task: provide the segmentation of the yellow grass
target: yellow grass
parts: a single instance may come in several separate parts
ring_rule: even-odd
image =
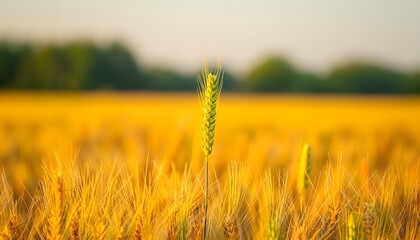
[[[233,238],[252,239],[345,239],[349,237],[348,216],[357,220],[358,235],[365,238],[415,239],[419,234],[420,192],[420,97],[354,97],[242,96],[222,94],[217,118],[217,128],[210,166],[208,229],[209,239],[222,239],[228,235]],[[64,239],[127,239],[201,239],[203,225],[204,177],[200,133],[201,111],[197,95],[114,94],[110,93],[63,94],[5,93],[0,94],[0,164],[5,176],[0,178],[0,238],[47,238],[51,233],[50,226],[55,226],[54,234]],[[301,207],[296,185],[302,143],[311,144],[311,170],[305,191],[305,205]],[[62,199],[58,199],[56,173],[62,173]]]

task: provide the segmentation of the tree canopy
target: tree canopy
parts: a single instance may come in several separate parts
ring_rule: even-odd
[[[119,43],[99,46],[91,42],[85,41],[77,41],[66,44],[16,44],[8,42],[0,42],[0,89],[27,90],[99,90],[103,89],[118,90],[175,91],[196,91],[195,74],[183,74],[164,67],[154,68],[145,68],[140,65],[126,47]],[[406,73],[372,63],[360,61],[354,61],[336,66],[325,76],[321,76],[298,69],[283,57],[275,56],[270,56],[261,60],[244,75],[239,77],[225,70],[224,79],[224,91],[266,92],[288,92],[341,93],[384,94],[399,93],[420,94],[420,72]]]

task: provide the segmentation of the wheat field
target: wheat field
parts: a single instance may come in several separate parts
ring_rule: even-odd
[[[209,161],[209,200],[207,216],[207,239],[419,239],[420,232],[420,97],[328,96],[275,96],[222,94],[218,108],[214,143]],[[203,239],[205,212],[205,158],[201,146],[201,110],[198,96],[194,94],[110,93],[10,93],[0,92],[0,239]]]

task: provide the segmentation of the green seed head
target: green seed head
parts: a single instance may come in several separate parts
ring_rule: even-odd
[[[347,227],[348,225],[348,240],[352,240],[356,239],[356,223],[355,214],[353,213],[352,212],[348,218]]]
[[[219,65],[217,69],[216,73],[208,73],[206,67],[203,71],[202,74],[198,76],[197,80],[198,80],[199,91],[202,107],[202,125],[201,129],[202,141],[202,149],[206,157],[211,154],[214,141],[216,121],[216,114],[220,93],[222,86],[222,81],[223,75]]]
[[[309,182],[310,164],[311,152],[311,148],[309,144],[304,144],[301,150],[300,157],[298,173],[297,186],[299,194],[303,194],[303,193],[307,187]]]

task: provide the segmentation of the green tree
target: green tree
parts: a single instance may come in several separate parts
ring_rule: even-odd
[[[165,68],[159,67],[161,68],[155,68],[150,71],[148,75],[148,80],[147,89],[153,90],[174,91],[192,91],[196,90],[196,83],[194,78],[189,76],[183,75]]]
[[[396,71],[371,64],[359,62],[353,62],[339,66],[332,70],[329,76],[330,83],[333,89],[338,92],[361,93],[402,93],[405,75]]]
[[[139,69],[135,60],[126,48],[119,44],[114,44],[108,47],[100,48],[89,42],[75,42],[70,44],[61,46],[53,45],[46,45],[38,48],[23,58],[20,63],[14,79],[11,85],[16,88],[23,89],[57,90],[104,89],[116,89],[123,90],[140,89],[144,87],[145,83],[144,76]]]
[[[31,48],[26,45],[18,45],[7,42],[0,42],[0,88],[9,88],[11,84],[13,84],[14,79],[17,73],[19,66],[24,58],[31,52]]]
[[[104,50],[94,48],[92,52],[92,60],[89,73],[90,84],[88,88],[91,89],[101,88],[101,89],[105,88],[125,90],[141,89],[145,87],[145,75],[140,70],[135,60],[128,50],[120,44],[116,43],[107,48],[103,49]]]
[[[243,84],[243,88],[249,91],[253,90],[258,91],[283,91],[281,92],[289,91],[293,89],[294,81],[297,81],[298,77],[298,73],[287,61],[282,58],[274,57],[270,57],[263,61],[251,70],[247,75]]]
[[[19,67],[16,78],[13,84],[14,87],[21,89],[54,89],[65,86],[67,75],[69,71],[68,66],[68,60],[63,53],[62,49],[50,46],[43,46],[25,57]]]
[[[407,84],[405,85],[405,89],[407,93],[412,93],[410,94],[416,93],[420,93],[420,72],[417,72],[409,76],[407,80]]]
[[[294,92],[305,93],[321,93],[330,92],[328,82],[321,78],[316,75],[309,73],[302,72],[300,73],[299,73],[294,81],[292,88],[293,93]]]

